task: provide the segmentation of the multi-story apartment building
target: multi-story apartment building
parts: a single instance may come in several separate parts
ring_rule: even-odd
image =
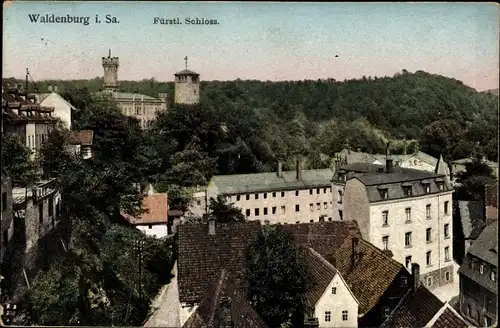
[[[497,302],[498,294],[497,272],[498,260],[498,228],[496,222],[487,226],[476,241],[470,247],[467,252],[466,259],[459,270],[460,288],[460,311],[463,316],[477,326],[482,327],[496,327],[498,312]]]
[[[301,162],[297,161],[296,171],[282,171],[282,165],[278,162],[278,169],[276,173],[271,172],[250,174],[213,176],[207,188],[207,199],[215,198],[219,195],[224,195],[231,202],[242,209],[243,213],[251,220],[258,220],[271,223],[304,223],[322,220],[332,221],[332,209],[333,209],[331,180],[333,175],[333,169],[303,170]]]
[[[371,164],[356,163],[344,170],[339,170],[336,181],[346,181],[343,204],[345,217],[358,222],[363,238],[382,250],[390,250],[393,254],[393,258],[411,270],[411,263],[418,263],[422,269],[420,277],[427,287],[431,289],[453,281],[452,239],[452,197],[453,189],[446,174],[391,166],[393,162],[388,158],[386,166]],[[443,171],[438,165],[436,172]]]

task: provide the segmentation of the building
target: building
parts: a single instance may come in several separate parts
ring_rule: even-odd
[[[416,328],[426,327],[439,328],[464,328],[469,326],[461,316],[450,306],[446,303],[442,302],[424,286],[420,284],[420,280],[418,277],[418,265],[414,264],[412,267],[413,274],[412,287],[406,294],[389,316],[379,328],[391,328],[395,327]]]
[[[460,313],[468,320],[478,326],[490,327],[496,326],[498,313],[497,301],[498,297],[497,267],[498,265],[498,228],[496,223],[492,223],[485,228],[477,240],[472,244],[467,253],[466,259],[459,269],[460,289]]]
[[[5,253],[9,246],[14,232],[13,209],[12,189],[12,185],[7,173],[2,168],[1,183],[1,191],[2,195],[1,202],[2,211],[0,229],[1,227],[0,244],[0,263],[2,263],[4,258]]]
[[[242,209],[243,213],[251,220],[260,220],[274,224],[279,223],[288,224],[295,223],[318,222],[321,216],[325,220],[332,220],[332,196],[331,180],[333,173],[332,169],[309,170],[302,170],[302,164],[299,160],[295,171],[282,171],[282,164],[278,163],[278,169],[276,173],[269,172],[263,173],[213,176],[207,187],[207,199],[215,198],[219,195],[224,195],[236,206]]]
[[[354,237],[347,237],[339,247],[335,248],[335,253],[329,259],[332,264],[337,268],[356,298],[359,302],[359,309],[357,315],[358,327],[378,327],[385,321],[388,316],[396,307],[400,301],[412,287],[411,283],[412,277],[406,268],[400,263],[391,258],[392,254],[382,251],[370,243],[360,238]]]
[[[77,109],[59,94],[56,86],[49,85],[48,92],[44,93],[35,93],[36,100],[41,106],[54,108],[54,113],[53,111],[52,116],[60,119],[68,130],[71,130],[72,126],[72,115]]]
[[[186,68],[179,72],[174,74],[175,78],[175,103],[180,104],[188,104],[186,105],[198,104],[200,99],[200,81],[199,74],[195,72],[191,71],[187,69],[187,56],[185,59],[186,64]]]
[[[193,201],[190,205],[188,210],[188,214],[191,215],[198,217],[202,217],[203,215],[208,213],[209,200],[207,199],[207,195],[206,188],[196,187],[196,188],[193,193]]]
[[[228,327],[239,328],[266,328],[265,324],[247,299],[244,290],[236,286],[225,270],[222,270],[219,278],[212,284],[207,293],[197,308],[191,315],[181,328],[224,328]]]
[[[165,193],[157,193],[151,185],[148,185],[144,193],[145,195],[142,202],[142,206],[146,212],[137,217],[132,216],[122,212],[121,214],[126,221],[133,226],[147,235],[157,238],[162,238],[173,234],[173,232],[169,221],[168,208],[168,195]]]
[[[305,295],[306,308],[306,320],[310,318],[315,318],[319,324],[318,328],[343,327],[358,327],[358,301],[346,282],[338,270],[318,253],[311,248],[306,248],[306,261],[313,279],[312,286]]]
[[[115,101],[124,115],[136,118],[139,122],[141,128],[147,128],[151,121],[155,119],[157,112],[166,112],[168,109],[168,97],[166,93],[160,93],[157,98],[151,97],[146,95],[134,93],[119,92],[118,70],[119,66],[119,57],[111,57],[111,51],[110,49],[108,57],[102,57],[102,65],[104,69],[104,83],[103,87],[104,91],[97,94],[104,96],[109,97]]]
[[[68,143],[68,147],[70,151],[74,153],[79,154],[85,159],[89,159],[93,157],[93,153],[92,149],[94,136],[94,132],[91,130],[82,130],[80,131],[70,131]]]
[[[465,256],[468,249],[479,236],[485,227],[486,225],[485,210],[484,201],[454,201],[453,228],[453,255],[456,261],[461,264]]]
[[[453,281],[452,236],[452,198],[453,188],[445,175],[427,171],[397,167],[393,167],[391,161],[387,160],[386,166],[357,163],[353,164],[358,172],[364,167],[364,173],[358,173],[352,172],[348,165],[345,170],[340,170],[336,179],[340,181],[346,180],[344,203],[345,217],[357,221],[363,238],[382,250],[390,250],[395,260],[403,264],[410,270],[411,263],[418,263],[422,268],[420,276],[428,288],[434,288]]]
[[[491,185],[493,186],[488,186],[486,187],[485,196],[486,216],[486,220],[489,222],[493,222],[498,220],[498,185]]]
[[[19,135],[24,143],[32,152],[33,159],[38,153],[42,144],[47,138],[49,133],[54,127],[58,119],[53,116],[54,108],[42,106],[36,103],[36,97],[33,95],[29,95],[21,89],[20,85],[16,88],[10,88],[2,91],[2,103],[3,133],[8,134],[15,134]]]
[[[466,165],[473,162],[473,158],[469,157],[470,158],[465,158],[456,160],[451,162],[451,169],[452,167],[451,173],[456,177],[457,174],[466,170]],[[498,164],[499,163],[488,160],[484,155],[481,159],[481,161],[487,165],[492,169],[494,177],[498,179]]]

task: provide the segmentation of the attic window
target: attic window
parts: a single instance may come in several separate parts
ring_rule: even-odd
[[[379,188],[378,190],[380,194],[380,197],[383,199],[388,199],[388,188]]]
[[[442,183],[438,183],[438,188],[440,191],[444,191],[444,184]]]
[[[379,173],[383,173],[384,172],[384,168],[377,168],[377,172]]]
[[[412,196],[412,187],[410,186],[403,186],[403,189],[405,196]]]

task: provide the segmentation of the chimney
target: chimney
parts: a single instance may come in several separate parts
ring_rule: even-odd
[[[215,219],[212,217],[210,217],[208,221],[209,231],[209,235],[213,235],[212,236],[216,234],[215,231]]]
[[[412,263],[411,266],[412,273],[413,279],[413,288],[415,292],[420,285],[420,272],[419,265],[416,263]]]
[[[277,175],[280,179],[281,178],[283,177],[282,170],[282,162],[280,161],[278,161],[277,171]]]
[[[49,84],[48,87],[48,92],[52,92],[53,91],[53,87],[52,84]]]
[[[358,257],[358,250],[359,238],[355,237],[353,237],[352,240],[352,246],[351,261],[352,267],[355,267],[356,263],[357,265]]]
[[[220,328],[233,328],[234,326],[233,321],[232,323],[231,306],[231,298],[227,297],[221,297],[219,304],[218,311],[219,309],[219,320],[218,325],[213,326],[215,327]]]
[[[314,317],[309,317],[304,320],[304,324],[303,327],[306,328],[319,328],[319,322],[318,318]]]
[[[391,173],[393,170],[393,159],[388,159],[387,157],[386,162],[386,171],[387,173]]]
[[[297,176],[297,180],[301,181],[302,179],[302,162],[300,158],[298,160],[297,158],[296,166]]]

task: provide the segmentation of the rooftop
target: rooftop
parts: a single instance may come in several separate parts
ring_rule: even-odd
[[[146,95],[137,93],[119,92],[112,92],[102,91],[95,94],[103,96],[107,96],[111,95],[114,99],[120,100],[133,101],[133,100],[138,101],[154,101],[163,102],[163,100]]]
[[[70,131],[69,140],[69,144],[74,145],[91,146],[93,143],[93,138],[94,134],[93,130],[83,130],[79,131]]]
[[[485,217],[485,207],[483,201],[455,201],[458,210],[457,214],[462,226],[462,230],[465,238],[468,239],[477,239],[486,224]]]
[[[479,258],[496,267],[497,267],[498,263],[498,233],[497,235],[498,228],[496,222],[487,226],[482,232],[475,242],[472,244],[467,252]]]
[[[122,215],[127,221],[133,225],[142,225],[149,224],[168,223],[168,198],[167,194],[155,194],[145,196],[142,203],[144,208],[148,211],[144,213],[137,218],[127,214],[122,213]]]
[[[332,280],[338,273],[337,269],[331,264],[327,261],[318,253],[309,247],[306,251],[306,259],[309,270],[313,280],[312,285],[307,292],[305,296],[306,304],[310,307],[315,307],[317,303],[325,292],[327,288],[330,284]]]
[[[448,303],[446,303],[438,314],[438,317],[431,327],[432,328],[465,328],[469,327],[469,325]]]
[[[192,75],[197,76],[201,75],[197,73],[187,69],[185,69],[181,71],[174,74],[175,76],[184,75]]]

